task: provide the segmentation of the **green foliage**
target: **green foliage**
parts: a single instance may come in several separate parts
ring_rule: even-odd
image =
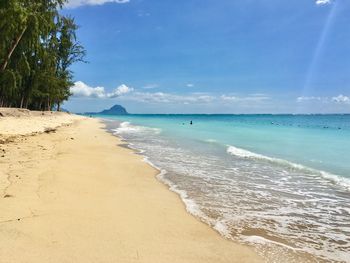
[[[38,110],[50,110],[59,107],[62,102],[68,99],[70,95],[69,88],[72,84],[72,73],[68,68],[75,62],[84,61],[85,50],[77,40],[76,35],[77,26],[73,18],[62,16],[58,12],[65,0],[0,0],[0,107],[23,107]]]

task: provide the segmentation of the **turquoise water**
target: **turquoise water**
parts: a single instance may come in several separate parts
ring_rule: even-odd
[[[116,122],[109,122],[110,129],[129,143],[131,147],[141,151],[153,165],[161,170],[160,179],[181,196],[187,207],[188,211],[210,225],[226,237],[246,243],[253,243],[268,260],[298,262],[308,260],[312,262],[323,261],[349,262],[350,236],[350,115],[129,115],[125,116],[98,116]]]
[[[233,145],[257,153],[272,157],[280,158],[337,174],[350,178],[350,115],[234,115],[131,115],[126,117],[122,116],[116,118],[137,124],[161,129],[166,134],[174,138],[196,140],[215,140],[218,144],[227,145]],[[191,119],[195,125],[187,125]]]

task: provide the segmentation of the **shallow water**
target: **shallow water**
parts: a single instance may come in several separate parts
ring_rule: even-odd
[[[161,115],[130,115],[117,117],[99,116],[119,121],[109,124],[113,132],[125,139],[132,147],[142,152],[150,162],[163,172],[158,177],[180,195],[187,207],[188,211],[207,223],[226,237],[246,243],[253,243],[260,253],[270,262],[316,262],[323,261],[350,262],[350,115]],[[195,124],[189,125],[190,119]]]

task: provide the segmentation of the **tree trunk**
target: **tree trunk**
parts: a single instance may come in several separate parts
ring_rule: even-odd
[[[27,28],[27,26],[26,25],[20,34],[16,39],[14,43],[8,53],[5,60],[1,66],[0,71],[4,71],[5,70],[12,55],[14,51],[18,45],[25,32]]]
[[[20,108],[23,108],[24,100],[24,95],[22,95],[20,104]]]
[[[57,111],[60,111],[60,102],[57,102]]]
[[[24,107],[27,109],[28,109],[28,104],[29,100],[27,97],[25,100],[24,106],[25,105]]]

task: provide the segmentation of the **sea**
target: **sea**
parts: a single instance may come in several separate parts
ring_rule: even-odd
[[[159,170],[158,179],[179,195],[186,206],[187,211],[213,228],[223,236],[228,239],[252,246],[267,262],[350,262],[350,115],[176,115],[154,115],[96,116],[105,120],[109,131],[123,139],[136,153],[144,155],[144,160]]]

